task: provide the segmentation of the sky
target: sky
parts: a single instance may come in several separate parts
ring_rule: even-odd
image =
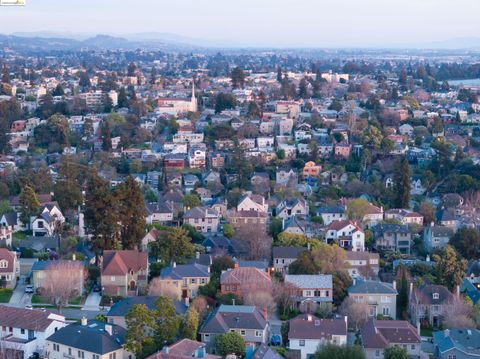
[[[478,17],[480,10],[480,0],[240,0],[134,0],[26,0],[25,7],[0,7],[0,33],[43,31],[53,31],[61,33],[96,33],[123,34],[149,32],[169,33],[236,46],[313,47],[335,47],[390,46],[428,43],[460,38],[480,36]]]

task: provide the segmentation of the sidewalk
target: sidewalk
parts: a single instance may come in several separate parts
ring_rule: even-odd
[[[97,311],[101,309],[100,306],[101,297],[99,292],[93,292],[92,290],[88,296],[82,309],[83,310],[93,311]]]

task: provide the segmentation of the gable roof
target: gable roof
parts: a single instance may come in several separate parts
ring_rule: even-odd
[[[106,250],[103,254],[102,271],[102,275],[125,275],[131,270],[137,272],[142,269],[146,269],[148,265],[148,254],[144,252],[140,252],[137,250]]]
[[[196,263],[191,264],[177,265],[167,267],[162,269],[160,275],[161,279],[168,279],[168,278],[180,280],[186,277],[210,277],[210,271],[208,266],[203,265]]]
[[[200,342],[195,341],[185,338],[180,340],[163,350],[153,354],[147,357],[147,359],[174,359],[201,358],[213,359],[216,358],[220,358],[222,357],[204,353],[205,344]],[[199,355],[199,352],[203,349],[202,356]]]
[[[438,349],[440,353],[445,353],[455,348],[464,353],[468,353],[474,356],[480,356],[480,331],[476,329],[462,328],[455,328],[453,329],[449,329],[442,331],[433,332],[433,343]]]
[[[333,288],[332,279],[332,275],[321,274],[303,275],[296,275],[286,274],[285,277],[285,283],[290,283],[294,285],[300,289],[325,288]]]
[[[270,277],[266,272],[255,267],[239,267],[229,270],[225,271],[221,273],[220,282],[222,285],[227,284],[252,284],[252,283],[265,285],[270,284]]]
[[[307,248],[303,247],[287,247],[283,246],[285,247],[273,247],[273,258],[280,258],[297,259],[299,254],[307,250]]]
[[[41,332],[46,330],[49,325],[55,320],[62,322],[66,319],[62,316],[51,312],[34,309],[28,309],[5,306],[6,305],[0,305],[0,326],[18,328],[39,331]]]
[[[142,304],[147,306],[148,309],[152,310],[156,309],[156,302],[158,298],[157,296],[136,296],[132,297],[129,297],[113,304],[106,316],[114,316],[123,317],[127,315],[130,310],[134,305],[138,305]],[[184,314],[187,309],[183,301],[174,301],[174,304],[177,314]]]
[[[392,320],[378,320],[371,318],[362,328],[361,332],[364,348],[370,348],[381,349],[385,348],[391,344],[413,344],[420,343],[421,339],[416,330],[411,324],[406,321]]]
[[[7,267],[5,268],[0,268],[0,273],[11,273],[15,270],[14,266],[16,258],[16,253],[8,250],[9,249],[4,248],[0,248],[0,261],[2,260],[6,260],[7,262]]]
[[[448,290],[445,286],[439,285],[424,285],[418,288],[414,288],[410,301],[415,303],[416,302],[423,304],[434,305],[451,304],[455,299],[455,295]],[[438,299],[433,298],[434,293],[438,294]]]
[[[259,309],[253,306],[235,305],[221,305],[207,320],[203,327],[200,329],[199,333],[225,333],[230,331],[230,329],[247,329],[264,330],[267,325],[266,321]]]
[[[348,290],[348,294],[394,294],[394,295],[398,294],[396,289],[394,288],[393,284],[385,282],[369,280],[357,280],[355,284],[351,286]]]
[[[316,339],[320,340],[324,338],[331,341],[333,335],[340,335],[347,336],[347,322],[346,318],[336,319],[321,319],[315,316],[304,314],[296,317],[289,322],[290,325],[288,335],[289,340],[292,339]]]

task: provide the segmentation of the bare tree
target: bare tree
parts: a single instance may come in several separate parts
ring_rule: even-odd
[[[445,328],[476,328],[475,321],[471,318],[474,318],[475,311],[474,307],[470,303],[466,303],[463,299],[458,298],[449,306],[445,310],[443,314],[444,318],[443,324]]]
[[[69,300],[82,294],[83,284],[86,278],[86,272],[82,262],[76,261],[52,261],[48,268],[46,278],[43,279],[42,284],[39,290],[41,296],[49,299],[50,303],[55,306],[59,312],[67,305]]]
[[[339,311],[343,316],[347,316],[350,324],[354,325],[355,330],[357,330],[367,321],[369,312],[369,306],[365,303],[361,303],[357,302],[350,297],[347,297],[340,306]]]
[[[171,299],[178,300],[181,296],[181,290],[178,286],[174,285],[173,281],[167,280],[162,280],[158,277],[155,277],[150,283],[148,290],[148,294],[154,296],[163,296]]]
[[[276,280],[272,280],[272,289],[273,297],[275,301],[279,307],[284,313],[295,305],[292,296],[297,289],[294,285],[290,283],[280,282]]]
[[[271,291],[261,290],[256,291],[252,291],[247,294],[244,298],[244,302],[248,305],[255,306],[263,310],[272,311],[276,309],[276,304],[272,296]]]
[[[256,260],[268,258],[270,257],[271,249],[273,241],[272,237],[268,235],[265,224],[260,223],[248,223],[240,225],[236,228],[235,237],[241,240],[248,242],[250,249],[250,258],[248,259]]]

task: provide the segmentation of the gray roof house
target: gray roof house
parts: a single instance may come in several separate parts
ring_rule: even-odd
[[[380,314],[387,317],[396,318],[396,297],[398,293],[396,287],[396,282],[390,283],[378,281],[357,279],[353,285],[348,290],[349,297],[358,302],[367,303],[370,309],[369,314],[370,316],[375,317]]]
[[[317,274],[315,275],[291,275],[287,274],[285,277],[285,282],[293,286],[292,295],[293,299],[301,310],[307,312],[314,312],[319,305],[327,307],[330,307],[333,300],[333,288],[332,275]]]
[[[433,221],[430,226],[425,227],[423,233],[423,237],[424,247],[426,251],[431,252],[437,249],[441,249],[449,243],[450,239],[454,234],[454,230],[450,227],[433,225]]]
[[[214,340],[216,335],[234,331],[241,335],[244,339],[247,346],[254,347],[266,342],[267,336],[268,324],[266,314],[263,314],[256,306],[236,305],[222,305],[209,316],[199,331],[201,337],[201,341],[206,344],[208,349],[213,349]]]
[[[456,328],[452,329],[445,329],[447,330],[433,332],[434,356],[439,359],[464,358],[476,358],[480,357],[480,331],[476,329],[460,328]]]
[[[407,225],[391,224],[379,224],[373,227],[373,231],[375,239],[375,245],[377,249],[381,249],[397,251],[406,254],[410,254],[411,246],[411,233]]]
[[[300,253],[301,253],[308,249],[304,247],[273,247],[273,265],[276,271],[285,272],[287,271],[290,264],[297,259]]]
[[[84,317],[80,323],[72,324],[60,329],[47,338],[47,345],[50,358],[57,359],[68,357],[89,358],[94,358],[93,354],[101,357],[111,353],[116,355],[114,357],[121,359],[128,357],[128,352],[124,349],[126,329],[118,326],[99,321],[93,320],[87,321]]]

